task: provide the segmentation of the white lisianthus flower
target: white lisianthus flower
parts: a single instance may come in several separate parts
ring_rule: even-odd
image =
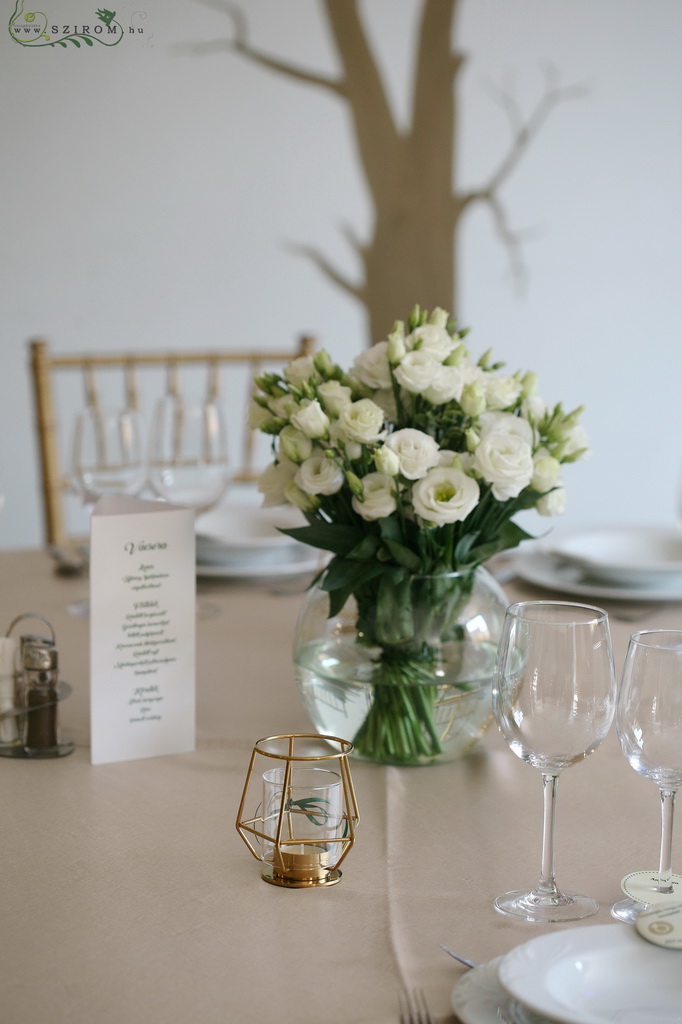
[[[440,365],[432,382],[423,393],[423,397],[433,405],[441,405],[453,400],[459,401],[464,385],[464,376],[460,367],[454,366]]]
[[[345,477],[342,471],[333,459],[327,457],[322,453],[315,453],[301,464],[297,471],[294,479],[297,486],[308,495],[330,495],[338,492],[344,484]]]
[[[586,449],[578,457],[579,459],[584,458],[589,454],[589,438],[587,432],[582,426],[578,424],[572,428],[564,442],[563,451],[563,458],[570,456],[583,449]]]
[[[497,375],[490,373],[485,377],[485,390],[488,409],[499,410],[507,408],[515,404],[521,395],[521,385],[517,378],[510,376]]]
[[[344,435],[339,420],[333,420],[330,427],[330,440],[333,445],[346,455],[349,460],[358,460],[362,455],[362,446],[358,442],[351,440]]]
[[[290,423],[279,432],[279,451],[282,453],[292,462],[299,465],[312,455],[313,448],[313,444],[312,440]]]
[[[362,479],[363,491],[362,499],[356,496],[352,497],[352,508],[365,520],[370,521],[390,516],[396,510],[397,506],[394,481],[390,476],[377,472],[368,474]]]
[[[262,506],[266,508],[286,504],[288,500],[285,494],[287,485],[292,482],[298,467],[287,459],[283,458],[277,462],[270,464],[259,477],[258,484],[258,490],[263,496]]]
[[[330,421],[317,399],[304,401],[291,417],[291,424],[310,438],[328,438]]]
[[[340,436],[362,444],[369,444],[378,442],[385,436],[385,432],[382,428],[384,423],[384,412],[377,404],[370,399],[361,399],[347,405],[342,409],[338,420]]]
[[[441,307],[436,307],[431,313],[428,319],[428,323],[442,328],[446,328],[449,320],[449,313]]]
[[[290,361],[284,369],[283,374],[284,378],[287,382],[295,387],[299,387],[312,377],[316,380],[320,380],[315,367],[313,356],[301,356]]]
[[[410,350],[419,350],[430,353],[440,362],[447,358],[453,350],[459,346],[460,342],[459,338],[453,339],[444,326],[436,323],[427,323],[413,330],[406,339],[406,347]]]
[[[479,484],[472,478],[457,468],[437,467],[428,471],[426,475],[412,487],[412,502],[415,513],[426,522],[439,526],[464,520],[478,503],[480,492]]]
[[[293,478],[287,485],[284,492],[286,501],[304,512],[313,512],[320,506],[320,500],[318,497],[308,494],[297,485]]]
[[[540,515],[547,516],[561,515],[565,511],[566,505],[566,492],[563,487],[559,487],[542,496],[537,503],[536,508]]]
[[[474,468],[486,482],[492,484],[492,494],[497,501],[504,501],[518,496],[522,490],[530,484],[534,469],[531,445],[517,433],[501,430],[484,433],[476,450],[474,458]]]
[[[482,413],[479,419],[477,429],[479,436],[483,438],[492,433],[505,433],[516,434],[531,446],[535,443],[533,429],[528,421],[511,413],[492,411]]]
[[[352,398],[352,392],[350,387],[343,385],[338,381],[334,380],[328,380],[321,384],[317,388],[317,392],[325,411],[330,417],[337,418],[343,408],[351,402]]]
[[[459,452],[452,450],[444,449],[440,449],[439,454],[438,466],[460,469],[467,474],[473,468],[474,458],[473,453],[467,452]]]
[[[388,357],[388,342],[383,341],[374,345],[356,357],[352,365],[351,373],[360,383],[372,389],[385,388],[391,387],[391,375]]]
[[[252,429],[257,430],[261,430],[269,423],[273,420],[273,415],[269,409],[265,408],[255,401],[251,401],[249,406],[247,418],[248,426]]]
[[[384,445],[375,451],[374,456],[374,462],[378,473],[390,477],[396,476],[400,471],[400,460],[398,454],[390,448]]]
[[[429,469],[437,464],[439,456],[439,448],[437,442],[429,435],[414,428],[404,428],[391,434],[386,438],[385,445],[399,456],[400,464],[400,471],[402,475],[411,480],[416,480],[424,476]]]
[[[388,389],[377,389],[372,396],[372,400],[384,411],[385,420],[391,421],[395,421],[397,417],[397,405],[395,395],[392,388]]]
[[[407,353],[403,360],[394,370],[394,375],[399,384],[408,392],[421,395],[433,382],[442,364],[433,354],[422,349],[417,349]]]
[[[545,399],[536,394],[532,394],[523,400],[521,407],[522,416],[527,419],[531,418],[537,425],[548,412],[548,404]]]
[[[533,461],[534,465],[531,485],[534,490],[542,494],[558,486],[561,482],[561,465],[559,460],[550,455],[546,449],[542,449],[535,453]]]
[[[275,416],[282,419],[288,420],[298,407],[298,403],[294,397],[288,394],[277,396],[278,397],[268,399],[268,407]]]

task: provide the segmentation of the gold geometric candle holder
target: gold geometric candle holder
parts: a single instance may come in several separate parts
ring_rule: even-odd
[[[253,748],[236,822],[237,830],[255,858],[263,862],[262,878],[269,883],[285,887],[304,888],[332,885],[339,881],[342,873],[339,868],[354,843],[359,817],[348,761],[352,746],[349,741],[335,737],[322,737],[316,734],[286,734],[259,739]],[[244,809],[256,807],[255,814]]]

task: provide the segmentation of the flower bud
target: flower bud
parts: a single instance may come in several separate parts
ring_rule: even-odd
[[[522,396],[525,398],[536,395],[539,381],[537,373],[529,371],[521,378]]]
[[[313,446],[312,440],[301,431],[292,425],[288,425],[282,429],[279,436],[280,450],[291,462],[299,465],[312,454]]]
[[[429,316],[428,321],[429,323],[443,328],[447,327],[449,316],[448,312],[439,307],[436,307]]]
[[[484,390],[478,383],[471,383],[464,386],[460,400],[460,404],[464,412],[470,416],[477,416],[486,410],[486,402]]]
[[[328,379],[333,376],[336,368],[328,353],[324,350],[321,350],[313,356],[314,367],[323,379]]]
[[[387,354],[390,366],[394,366],[399,364],[406,354],[404,323],[398,320],[388,338],[388,347]]]
[[[467,429],[465,436],[466,440],[467,450],[470,452],[474,452],[480,443],[480,435],[472,428]]]
[[[378,472],[390,477],[396,476],[400,470],[400,460],[397,453],[384,445],[378,449],[374,454],[374,461],[376,469]]]
[[[292,479],[284,489],[284,496],[288,502],[304,512],[311,512],[316,510],[320,504],[320,499],[316,496],[308,494],[301,489]]]
[[[362,482],[358,476],[351,471],[346,471],[345,477],[351,492],[361,500],[363,499],[364,489]]]

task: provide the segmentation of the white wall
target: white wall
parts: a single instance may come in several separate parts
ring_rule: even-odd
[[[0,520],[0,547],[36,546],[41,540],[35,452],[25,345],[32,335],[48,336],[57,350],[287,344],[303,330],[314,332],[335,357],[347,364],[365,343],[362,310],[285,245],[287,240],[314,243],[352,274],[358,268],[339,228],[344,220],[366,233],[371,213],[342,105],[322,92],[279,78],[226,53],[197,54],[190,43],[220,39],[229,26],[217,5],[181,0],[145,0],[116,6],[119,21],[145,27],[115,47],[28,49],[0,36],[2,163],[0,444],[0,490],[7,498]],[[520,297],[509,280],[507,259],[484,209],[472,211],[463,234],[461,321],[472,326],[471,347],[478,352],[490,346],[511,366],[538,370],[544,396],[573,406],[584,401],[594,455],[568,471],[569,507],[563,522],[674,522],[677,472],[682,455],[678,297],[682,260],[682,129],[680,120],[682,3],[665,0],[463,0],[459,39],[471,55],[460,92],[463,117],[462,182],[480,185],[505,150],[510,129],[486,88],[513,79],[520,103],[528,111],[543,89],[542,66],[554,63],[566,84],[588,84],[590,93],[557,109],[502,194],[513,224],[537,230],[524,249],[530,282]],[[333,74],[337,59],[318,0],[245,0],[255,43],[279,55]],[[398,118],[406,118],[413,32],[417,0],[367,0],[361,5],[386,72]],[[54,0],[47,13],[58,21],[94,20],[88,0]],[[395,317],[404,316],[420,297],[409,295]]]

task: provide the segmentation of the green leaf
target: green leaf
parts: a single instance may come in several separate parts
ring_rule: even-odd
[[[381,542],[379,537],[375,535],[367,535],[357,544],[352,549],[346,553],[345,557],[352,560],[363,561],[368,561],[375,555]]]
[[[401,544],[389,539],[385,539],[385,545],[396,562],[402,566],[413,572],[418,572],[421,566],[421,561],[418,555],[410,549]]]
[[[386,570],[378,562],[364,563],[344,559],[337,556],[330,563],[326,571],[321,585],[323,590],[330,592],[340,588],[354,588],[380,575]]]
[[[299,541],[308,545],[330,551],[337,555],[345,555],[354,548],[363,536],[362,531],[347,525],[316,522],[306,526],[279,530],[281,532]]]

